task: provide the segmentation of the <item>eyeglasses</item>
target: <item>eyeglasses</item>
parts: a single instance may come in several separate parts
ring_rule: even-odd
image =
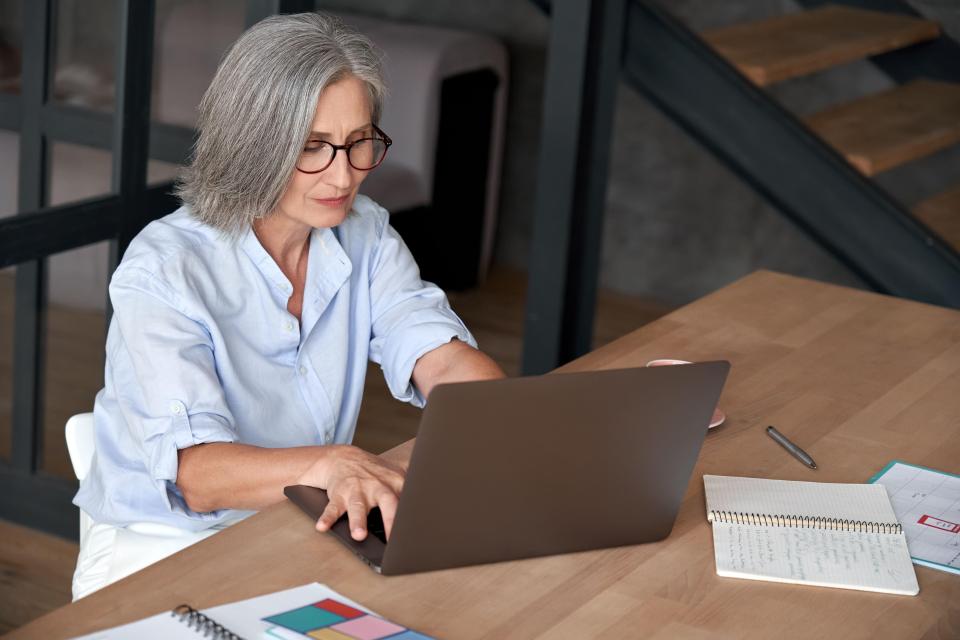
[[[366,171],[374,169],[384,160],[387,150],[392,143],[392,139],[375,125],[372,125],[377,137],[366,137],[355,140],[342,145],[337,145],[324,141],[309,141],[300,155],[296,168],[303,173],[312,174],[318,173],[329,167],[334,160],[338,151],[343,150],[351,167],[357,170]]]

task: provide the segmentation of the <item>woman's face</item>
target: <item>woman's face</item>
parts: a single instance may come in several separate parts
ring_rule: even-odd
[[[295,170],[273,214],[315,228],[338,226],[342,222],[351,208],[359,187],[368,172],[355,169],[349,164],[344,150],[338,150],[331,165],[319,173],[309,174]],[[341,145],[363,137],[373,137],[368,91],[364,82],[352,76],[327,86],[320,95],[307,146],[318,141]]]

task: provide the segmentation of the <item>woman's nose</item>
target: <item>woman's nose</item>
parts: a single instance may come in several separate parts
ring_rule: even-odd
[[[354,181],[354,171],[348,161],[347,154],[343,149],[337,152],[332,162],[322,174],[326,182],[332,186],[342,189],[346,189],[352,186]]]

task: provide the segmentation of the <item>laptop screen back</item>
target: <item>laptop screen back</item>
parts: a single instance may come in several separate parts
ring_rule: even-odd
[[[551,375],[439,386],[433,390],[422,419],[393,530],[383,561],[384,574],[396,574],[655,541],[669,535],[729,368],[729,362],[712,362],[669,367],[641,368]]]

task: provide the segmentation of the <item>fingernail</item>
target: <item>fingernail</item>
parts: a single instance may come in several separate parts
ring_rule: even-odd
[[[362,528],[357,528],[353,529],[353,534],[356,535],[363,535],[366,531]]]

